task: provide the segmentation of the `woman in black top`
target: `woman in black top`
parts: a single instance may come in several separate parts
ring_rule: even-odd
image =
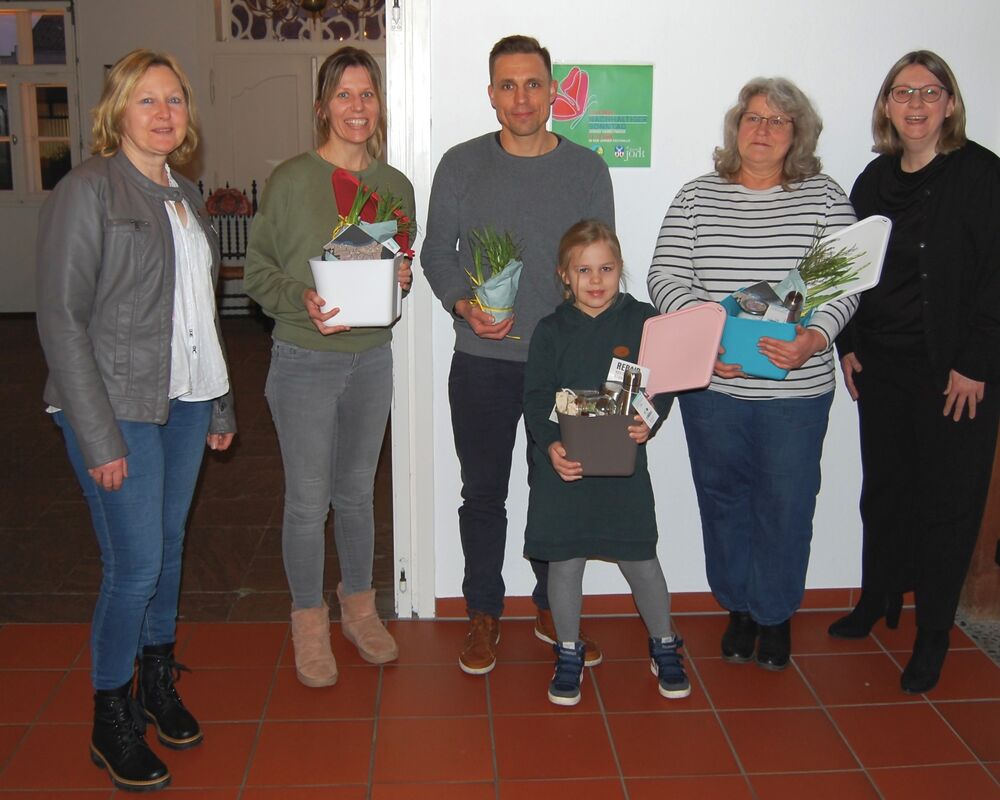
[[[957,83],[947,63],[930,51],[914,51],[901,58],[889,72],[878,94],[873,115],[874,151],[881,154],[859,176],[850,195],[859,218],[881,213],[894,221],[880,284],[862,295],[858,311],[837,342],[847,389],[858,403],[864,476],[860,508],[864,527],[862,596],[854,611],[830,625],[830,635],[847,638],[865,637],[883,615],[891,628],[897,624],[903,591],[914,591],[918,632],[911,657],[903,672],[900,686],[908,693],[926,692],[936,686],[944,660],[961,590],[976,541],[989,486],[1000,408],[995,386],[1000,369],[1000,158],[965,137],[965,109]]]

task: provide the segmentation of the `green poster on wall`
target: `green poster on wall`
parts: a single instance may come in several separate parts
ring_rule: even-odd
[[[558,93],[552,108],[552,131],[601,155],[610,167],[650,167],[653,65],[554,64],[552,74],[558,85]]]

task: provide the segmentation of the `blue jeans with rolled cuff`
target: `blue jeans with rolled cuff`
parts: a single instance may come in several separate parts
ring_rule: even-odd
[[[92,683],[96,690],[116,689],[132,678],[135,658],[145,646],[175,642],[185,525],[200,469],[212,412],[212,401],[186,402],[171,400],[166,424],[117,421],[128,448],[126,459],[128,474],[118,491],[105,491],[89,475],[75,433],[61,410],[53,415],[65,438],[68,455],[88,503],[102,558],[102,579],[91,628]]]
[[[728,610],[747,612],[760,624],[775,625],[788,620],[801,605],[813,531],[812,521],[821,480],[820,462],[833,392],[818,397],[765,400],[741,400],[709,389],[680,396],[680,404],[701,518],[708,580],[715,599]]]
[[[455,351],[449,378],[449,396],[455,445],[461,468],[463,502],[459,510],[459,526],[465,564],[463,591],[468,613],[482,612],[500,618],[504,604],[505,585],[502,577],[507,531],[506,502],[518,422],[523,412],[524,363],[475,356]],[[531,559],[531,565],[537,581],[531,597],[538,608],[548,609],[547,581],[548,563]],[[531,469],[531,443],[529,434],[527,458],[529,473]]]

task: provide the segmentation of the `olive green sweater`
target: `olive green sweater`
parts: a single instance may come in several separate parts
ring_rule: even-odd
[[[274,337],[302,347],[324,351],[361,352],[386,342],[392,337],[389,327],[359,328],[327,336],[319,333],[305,311],[302,293],[314,285],[308,259],[319,257],[338,220],[338,211],[330,179],[335,168],[311,150],[290,159],[275,168],[264,190],[259,211],[252,224],[245,267],[245,290],[275,322]],[[387,191],[402,202],[406,215],[415,220],[413,187],[400,171],[374,160],[367,169],[354,175],[363,183],[379,192]]]

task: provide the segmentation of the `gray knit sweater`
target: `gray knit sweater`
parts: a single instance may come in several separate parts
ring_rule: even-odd
[[[613,191],[608,168],[596,154],[561,137],[557,148],[538,157],[516,157],[503,150],[494,132],[452,147],[441,159],[434,178],[420,263],[431,288],[450,314],[457,300],[472,297],[466,270],[472,268],[469,232],[491,226],[499,233],[507,231],[520,243],[524,266],[514,307],[515,322],[509,338],[499,341],[478,338],[464,320],[455,316],[456,350],[478,356],[522,362],[527,360],[529,339],[538,321],[562,302],[562,290],[555,271],[559,239],[570,226],[583,218],[596,218],[614,226]]]

